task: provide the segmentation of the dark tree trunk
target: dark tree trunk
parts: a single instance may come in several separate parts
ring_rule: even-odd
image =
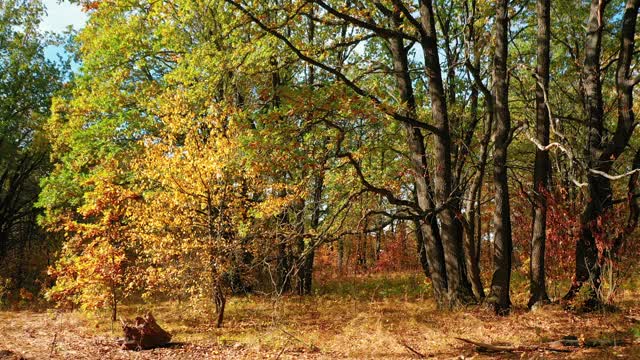
[[[341,236],[337,241],[337,264],[338,270],[341,274],[343,272],[344,264],[344,240]]]
[[[507,170],[507,149],[509,140],[510,124],[508,101],[507,57],[508,53],[508,0],[499,0],[497,4],[496,25],[495,29],[496,47],[494,61],[494,97],[496,128],[494,158],[494,180],[495,192],[494,199],[495,203],[494,224],[495,228],[494,239],[494,271],[491,286],[491,292],[487,301],[498,314],[508,314],[510,307],[510,284],[512,253],[512,246],[510,212]]]
[[[301,238],[298,243],[301,245],[301,263],[298,275],[298,291],[299,295],[310,295],[312,292],[313,270],[313,266],[315,254],[315,245],[313,240]],[[312,202],[311,227],[313,230],[317,230],[320,222],[320,209],[324,184],[324,168],[326,161],[326,156],[321,163],[322,167],[314,177],[314,189]],[[312,88],[315,82],[315,69],[313,65],[308,64],[307,85]],[[315,24],[313,20],[309,19],[308,38],[310,44],[314,44],[315,32]],[[300,209],[298,225],[300,235],[304,232],[304,200],[302,204],[303,209]],[[313,6],[310,13],[314,14]]]
[[[416,243],[418,256],[420,264],[424,273],[427,278],[431,277],[427,255],[425,240],[423,235],[421,226],[419,221],[415,221],[416,231]]]
[[[315,247],[316,245],[313,240],[306,240],[305,245],[303,267],[303,275],[301,278],[303,282],[301,295],[309,295],[312,293],[313,285],[313,269],[315,254]],[[313,200],[313,206],[310,225],[313,230],[317,230],[320,224],[322,195],[324,188],[324,170],[321,170],[315,177]]]
[[[487,106],[489,114],[489,123],[481,142],[480,159],[477,173],[467,190],[467,196],[463,203],[466,223],[463,244],[468,281],[471,283],[473,294],[478,300],[484,300],[485,294],[480,275],[480,237],[476,237],[476,232],[480,232],[480,223],[475,219],[479,217],[480,192],[484,177],[492,124],[493,107]],[[473,136],[480,121],[480,117],[478,112],[479,104],[480,78],[471,85],[470,102],[471,125],[465,134],[464,145],[459,154],[460,158],[456,165],[456,180],[460,183],[466,156],[472,146]],[[470,26],[468,32],[469,48],[472,52],[469,56],[473,56],[472,67],[477,70],[480,66],[480,58],[476,44],[475,26]],[[475,24],[476,1],[472,0],[470,9],[467,3],[465,10],[471,24]],[[492,99],[489,91],[485,88],[485,95],[487,99],[487,104],[492,104]]]
[[[221,285],[217,284],[214,289],[214,301],[216,308],[217,317],[216,322],[216,327],[218,328],[222,327],[223,322],[224,318],[224,314],[226,303],[226,297],[223,290]]]
[[[297,203],[291,208],[294,212],[297,242],[297,255],[295,260],[296,264],[296,290],[298,295],[306,295],[306,289],[310,287],[306,284],[308,279],[307,272],[312,270],[307,267],[308,250],[308,244],[304,237],[305,229],[304,217],[305,205],[304,199],[298,199]]]
[[[603,152],[603,143],[604,119],[600,63],[603,23],[603,15],[607,2],[598,0],[592,0],[587,28],[587,34],[585,46],[585,57],[583,69],[583,80],[585,104],[585,110],[588,117],[587,124],[589,129],[587,147],[585,151],[585,157],[589,168],[598,169],[602,167],[598,160]],[[606,208],[610,207],[612,193],[609,181],[601,176],[588,172],[587,174],[589,197],[588,202],[581,216],[581,233],[576,245],[576,266],[572,285],[569,291],[565,296],[565,300],[572,300],[584,283],[588,281],[592,287],[592,296],[595,300],[600,283],[600,271],[597,250],[592,230],[592,225]]]
[[[533,222],[530,263],[530,298],[528,304],[530,308],[535,304],[539,302],[545,303],[550,301],[546,291],[545,268],[545,258],[547,203],[546,196],[551,169],[548,151],[536,149],[533,179],[534,189]],[[549,88],[550,46],[550,0],[537,0],[537,7],[538,31],[537,37],[536,98],[536,139],[543,147],[549,144],[549,113],[545,99]]]
[[[446,306],[448,302],[447,295],[447,274],[443,249],[435,217],[431,214],[419,221],[419,227],[424,240],[426,259],[430,266],[430,273],[436,300],[440,306]],[[415,173],[415,187],[418,204],[423,211],[429,211],[434,209],[433,196],[423,135],[420,129],[407,126],[407,136],[413,169]],[[408,116],[417,117],[417,108],[409,71],[407,51],[401,38],[390,38],[389,43],[392,54],[395,77],[401,101],[406,104]],[[395,27],[400,27],[400,19],[399,14],[394,14],[393,18]]]
[[[608,173],[616,160],[627,147],[634,128],[633,97],[634,80],[630,76],[631,63],[634,53],[636,25],[640,0],[627,0],[623,17],[620,44],[620,55],[617,66],[616,80],[618,109],[618,120],[616,130],[611,141],[605,143],[605,134],[600,61],[603,23],[602,18],[607,2],[592,0],[585,52],[585,62],[583,71],[586,105],[589,129],[588,148],[586,152],[589,168],[587,176],[588,181],[589,201],[582,215],[581,221],[582,231],[576,247],[576,271],[573,283],[565,298],[569,300],[575,297],[582,285],[587,281],[591,287],[592,301],[601,301],[598,297],[600,284],[600,263],[594,233],[594,225],[603,214],[612,209],[613,204],[611,183],[609,179],[591,171],[592,169]]]
[[[278,240],[281,242],[278,246],[277,278],[277,287],[276,291],[279,293],[286,293],[291,291],[290,265],[289,258],[289,254],[287,250],[287,246],[286,239],[282,238]]]
[[[446,102],[446,97],[443,86],[437,43],[434,14],[431,0],[424,0],[419,3],[419,8],[422,28],[421,45],[423,51],[425,71],[429,80],[429,91],[433,124],[437,130],[434,143],[434,159],[437,165],[434,177],[434,191],[437,207],[442,209],[438,215],[441,230],[440,234],[444,252],[448,299],[450,307],[473,302],[474,298],[464,270],[462,241],[458,233],[458,229],[450,197],[452,193],[451,142]],[[435,264],[431,263],[432,267],[432,277],[435,272]]]
[[[6,231],[0,230],[0,261],[2,261],[6,255],[9,244],[9,240],[8,231]],[[3,224],[0,224],[0,227],[4,227]]]

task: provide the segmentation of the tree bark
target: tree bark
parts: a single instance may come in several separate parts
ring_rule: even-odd
[[[123,349],[132,350],[136,350],[149,349],[165,345],[169,343],[172,336],[158,325],[154,317],[149,312],[143,317],[137,317],[133,324],[122,321],[122,326],[125,338],[118,341]]]
[[[599,0],[592,0],[587,27],[587,33],[585,47],[585,57],[583,69],[583,81],[588,130],[588,140],[585,155],[588,168],[602,169],[599,159],[604,149],[603,137],[604,125],[604,118],[600,63],[603,25],[603,15],[607,2]],[[593,173],[587,172],[587,177],[589,196],[588,202],[581,216],[581,233],[576,245],[576,260],[575,273],[570,290],[565,296],[564,300],[572,300],[585,282],[589,281],[592,292],[592,299],[596,300],[597,291],[600,285],[600,270],[596,245],[592,229],[592,225],[603,212],[612,205],[612,192],[609,180]]]
[[[299,243],[301,250],[300,266],[298,276],[298,295],[310,295],[312,292],[313,268],[315,253],[315,245],[313,239],[305,239],[301,236]],[[320,221],[320,209],[324,184],[324,168],[326,161],[326,156],[321,164],[321,168],[314,176],[311,222],[310,226],[314,230],[318,229]],[[315,67],[308,63],[307,84],[312,89],[315,82]],[[314,44],[315,32],[315,24],[313,20],[309,19],[308,34],[308,40],[310,44]],[[304,200],[302,200],[302,208],[299,213],[298,224],[299,235],[304,233]],[[315,14],[313,6],[310,14]],[[323,147],[327,144],[323,143]]]
[[[631,63],[634,55],[636,24],[640,0],[627,0],[623,16],[620,40],[620,55],[617,66],[616,78],[618,117],[616,130],[611,141],[605,143],[605,134],[600,61],[603,25],[603,14],[607,3],[593,0],[589,17],[585,56],[585,64],[583,72],[589,131],[588,147],[586,152],[589,168],[607,173],[611,170],[614,163],[627,147],[635,126],[635,119],[633,111],[633,89],[636,83],[631,77]],[[581,234],[576,247],[576,270],[573,283],[565,298],[569,300],[573,299],[584,282],[589,282],[592,302],[599,302],[600,272],[600,264],[594,233],[594,226],[599,218],[613,207],[613,193],[610,179],[588,171],[588,188],[590,197],[581,218]],[[614,254],[604,254],[609,257]]]
[[[435,216],[432,213],[419,221],[420,232],[424,238],[425,251],[435,295],[436,302],[441,306],[448,306],[447,292],[448,284],[444,253]],[[428,168],[427,158],[423,135],[420,129],[406,126],[407,137],[412,164],[415,174],[414,179],[418,204],[421,209],[426,212],[433,210],[435,206],[432,200],[433,194],[430,184],[430,176]],[[395,78],[401,101],[406,105],[408,115],[417,118],[417,108],[409,71],[407,51],[401,38],[395,37],[388,40],[393,59]],[[401,23],[400,16],[396,12],[393,16],[394,26],[399,27]]]
[[[481,142],[480,159],[478,169],[470,186],[467,190],[467,196],[464,202],[464,214],[467,225],[464,236],[463,243],[468,280],[471,284],[473,292],[477,299],[484,300],[485,296],[484,289],[480,275],[480,252],[481,236],[476,237],[476,233],[481,231],[479,221],[475,218],[479,218],[479,205],[482,185],[486,166],[488,149],[491,133],[493,115],[492,98],[486,86],[483,90],[487,104],[487,108],[489,115],[489,120],[487,128]],[[470,100],[471,126],[465,136],[465,142],[461,154],[465,155],[470,151],[466,150],[471,148],[474,131],[480,120],[478,112],[479,105],[480,79],[476,79],[473,75],[474,81],[471,87]],[[466,16],[470,18],[469,35],[469,48],[472,52],[469,57],[473,56],[473,64],[469,61],[473,69],[480,69],[480,58],[477,47],[475,30],[476,2],[472,0],[470,9],[466,7]],[[465,157],[461,156],[456,165],[456,177],[459,184],[461,180]]]
[[[425,71],[429,80],[429,91],[433,124],[437,130],[434,139],[434,159],[437,165],[434,177],[434,191],[437,208],[442,208],[438,215],[440,226],[440,233],[444,254],[449,305],[454,307],[463,304],[474,302],[474,298],[464,270],[462,240],[457,234],[458,229],[450,198],[452,191],[451,140],[446,102],[439,59],[432,2],[431,0],[424,0],[419,2],[419,9],[422,27],[421,46],[423,51]],[[436,271],[432,268],[432,274]]]
[[[548,184],[551,172],[549,152],[536,148],[533,181],[533,192],[534,196],[533,211],[533,222],[530,263],[530,298],[528,303],[529,309],[538,302],[547,303],[549,299],[546,289],[545,270],[546,222],[547,212],[547,202]],[[537,37],[536,98],[536,139],[543,147],[549,144],[549,113],[545,99],[549,88],[550,46],[550,0],[537,0],[537,9],[538,30]]]
[[[508,99],[507,59],[508,51],[508,0],[498,0],[497,5],[496,25],[495,29],[496,47],[494,61],[494,103],[496,112],[495,117],[496,125],[494,159],[494,183],[495,189],[494,199],[495,203],[494,222],[495,229],[494,238],[494,271],[492,279],[490,294],[486,301],[499,314],[508,314],[510,307],[510,284],[512,253],[512,247],[510,209],[507,170],[507,149],[509,140],[510,122]]]

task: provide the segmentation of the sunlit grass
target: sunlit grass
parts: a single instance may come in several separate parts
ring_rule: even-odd
[[[515,275],[513,281],[514,309],[509,317],[498,317],[477,305],[453,311],[438,310],[430,294],[430,285],[418,271],[401,273],[362,275],[316,281],[315,295],[306,297],[289,295],[280,297],[253,295],[229,298],[223,328],[215,328],[215,311],[208,301],[193,302],[159,301],[120,305],[119,317],[130,319],[151,310],[161,326],[173,334],[173,342],[192,344],[212,353],[237,354],[244,358],[276,357],[280,353],[289,354],[288,358],[295,358],[302,353],[323,358],[406,358],[412,356],[403,344],[407,344],[427,356],[442,358],[476,354],[474,348],[455,339],[461,337],[488,343],[506,343],[514,345],[533,345],[555,340],[567,335],[590,338],[634,340],[640,333],[640,327],[629,318],[640,314],[634,283],[626,283],[619,299],[621,310],[613,313],[597,312],[589,314],[579,314],[565,310],[559,305],[552,305],[529,313],[524,304],[527,298],[527,276]],[[49,349],[47,343],[38,344],[39,334],[50,343],[52,328],[64,339],[95,341],[89,339],[105,339],[99,344],[113,344],[113,339],[122,335],[119,323],[111,323],[108,309],[93,313],[47,311],[41,312],[0,312],[0,332],[5,332],[12,346],[30,354],[46,354]],[[635,348],[627,346],[623,350],[612,348],[596,349],[596,357],[586,349],[574,354],[574,358],[606,358],[624,350],[625,355],[633,354]],[[19,343],[25,333],[37,334],[30,343]],[[58,354],[73,349],[71,345],[59,344]],[[557,354],[546,354],[556,359]]]

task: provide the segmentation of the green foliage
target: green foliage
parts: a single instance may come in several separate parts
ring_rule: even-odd
[[[39,180],[50,170],[49,155],[49,143],[43,126],[50,113],[51,95],[62,86],[63,66],[45,58],[45,48],[54,42],[53,37],[40,31],[39,25],[45,9],[40,1],[7,0],[0,2],[0,278],[3,282],[1,301],[5,301],[9,292],[15,295],[28,292],[25,288],[38,293],[42,279],[42,267],[47,265],[46,253],[55,246],[54,239],[42,231],[36,224],[37,211],[32,207],[39,194]]]
[[[38,203],[45,213],[41,222],[66,240],[51,273],[56,281],[47,296],[59,304],[94,309],[109,304],[113,307],[128,296],[215,299],[220,288],[233,289],[233,282],[267,283],[269,291],[279,294],[289,279],[299,275],[315,250],[326,242],[351,241],[349,236],[388,232],[399,223],[426,222],[426,202],[451,207],[461,220],[469,209],[482,206],[477,237],[483,248],[492,231],[487,214],[494,210],[489,188],[478,171],[491,168],[492,160],[484,161],[480,151],[491,152],[489,117],[491,95],[479,90],[495,81],[492,74],[494,3],[478,0],[472,18],[467,1],[435,0],[438,39],[442,57],[450,135],[453,179],[440,179],[444,165],[432,155],[442,147],[433,123],[435,105],[418,29],[406,14],[419,15],[419,2],[405,2],[405,12],[392,19],[397,3],[365,1],[357,4],[301,2],[202,0],[141,1],[115,0],[98,2],[82,1],[91,17],[86,27],[72,39],[81,68],[49,103],[49,96],[57,87],[55,67],[35,56],[42,44],[11,53],[14,66],[0,76],[0,87],[11,89],[14,103],[25,87],[35,94],[28,107],[39,110],[2,124],[2,131],[16,137],[25,129],[35,129],[25,145],[16,139],[0,143],[10,156],[51,146],[52,169],[44,177]],[[534,127],[536,79],[530,75],[535,58],[535,10],[532,2],[513,1],[509,60],[511,120],[515,126],[510,141],[510,185],[522,191],[515,218],[517,226],[528,229],[530,169],[535,149],[530,140]],[[587,139],[581,86],[582,52],[587,7],[554,2],[550,107],[567,139],[560,139],[580,151]],[[393,280],[334,290],[355,297],[421,296],[430,287],[419,283],[406,286]],[[409,54],[407,78],[415,98],[415,109],[399,86],[389,40],[398,35]],[[615,59],[622,1],[614,1],[608,9],[603,59]],[[586,177],[563,152],[552,152],[558,186],[567,186],[569,176]],[[23,38],[33,30],[42,8],[36,1],[29,10],[5,10],[2,19],[26,23]],[[614,65],[604,71],[605,104],[615,103]],[[440,181],[451,181],[451,199],[437,199],[432,188]],[[468,194],[473,179],[480,179],[481,198],[464,210],[461,204],[477,194]],[[551,237],[561,232],[567,216],[553,213]],[[16,47],[21,37],[12,39],[5,25],[0,49]],[[607,111],[605,125],[611,129],[616,119],[616,111]],[[522,232],[517,250],[525,250],[531,236]],[[42,72],[34,81],[24,81],[28,68]],[[422,144],[407,142],[413,131],[418,131]],[[429,189],[417,200],[420,180]],[[478,79],[471,75],[470,67],[477,67]],[[573,201],[582,198],[574,188]],[[339,14],[324,10],[333,5]]]

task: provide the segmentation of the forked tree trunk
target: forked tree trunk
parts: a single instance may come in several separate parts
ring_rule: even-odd
[[[419,2],[419,9],[421,24],[421,46],[423,51],[425,71],[429,80],[429,94],[431,102],[431,110],[433,123],[438,132],[434,138],[434,159],[436,164],[436,170],[434,174],[434,191],[437,207],[442,209],[438,214],[440,233],[444,254],[446,272],[447,298],[449,305],[454,307],[460,305],[475,302],[472,291],[464,270],[462,238],[458,236],[455,215],[449,200],[452,192],[451,139],[447,109],[438,52],[437,38],[433,8],[431,0],[424,0]]]
[[[444,258],[444,253],[435,216],[430,214],[417,222],[423,241],[426,261],[433,286],[435,299],[439,306],[447,306],[449,302],[447,298],[447,275]],[[412,166],[415,173],[414,178],[415,189],[419,207],[426,212],[434,209],[433,196],[424,140],[421,130],[407,125],[406,130]],[[409,69],[407,51],[401,38],[394,37],[389,40],[393,61],[394,72],[401,101],[407,106],[406,115],[417,118],[417,107],[412,85]],[[398,28],[401,24],[400,16],[396,12],[393,16],[394,25]]]
[[[600,276],[601,272],[599,255],[594,234],[595,226],[599,218],[613,207],[611,181],[607,178],[591,171],[592,168],[606,173],[611,170],[614,163],[627,147],[635,125],[633,109],[633,89],[637,82],[631,78],[630,70],[634,52],[636,25],[640,0],[627,0],[623,17],[620,41],[620,53],[617,65],[616,81],[618,106],[618,120],[616,130],[611,140],[606,143],[605,132],[600,60],[603,28],[604,24],[603,13],[608,2],[592,0],[587,30],[587,40],[585,46],[585,59],[583,71],[586,108],[589,130],[588,147],[585,153],[589,167],[587,177],[588,181],[589,199],[581,218],[581,234],[576,247],[576,266],[574,280],[569,291],[565,296],[566,301],[573,299],[584,283],[589,282],[592,304],[602,301],[598,296],[601,282]]]

